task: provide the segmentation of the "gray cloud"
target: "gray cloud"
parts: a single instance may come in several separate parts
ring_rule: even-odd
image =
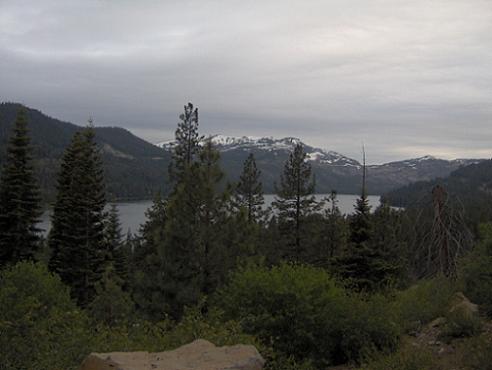
[[[82,124],[91,114],[100,125],[121,125],[153,142],[171,138],[183,103],[191,100],[200,108],[202,131],[208,134],[298,136],[308,143],[356,157],[360,155],[360,143],[365,141],[370,162],[380,162],[427,154],[445,157],[491,157],[492,135],[492,3],[488,0],[372,0],[303,1],[271,0],[260,1],[218,0],[197,1],[115,0],[54,1],[2,0],[0,6],[0,100],[20,101],[59,118]]]

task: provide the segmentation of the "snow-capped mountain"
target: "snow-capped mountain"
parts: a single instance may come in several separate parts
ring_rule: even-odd
[[[318,163],[336,166],[349,166],[360,167],[361,165],[358,161],[354,160],[334,151],[328,151],[324,149],[312,147],[302,142],[299,138],[291,137],[276,139],[272,137],[255,137],[249,136],[235,137],[220,135],[216,135],[209,137],[218,148],[220,152],[224,153],[234,151],[241,151],[245,152],[260,151],[272,153],[275,155],[290,153],[298,143],[302,144],[307,155],[307,160]],[[174,145],[174,141],[164,141],[155,145],[167,150],[171,150]]]
[[[243,161],[249,153],[254,153],[258,167],[262,170],[263,182],[266,191],[272,191],[274,182],[278,180],[285,161],[296,144],[302,143],[307,156],[307,160],[311,162],[317,179],[317,192],[328,192],[334,189],[342,193],[352,193],[360,191],[360,186],[362,171],[362,166],[360,162],[333,151],[311,146],[294,137],[277,138],[269,137],[253,137],[249,136],[235,137],[216,135],[210,138],[221,153],[222,168],[231,180],[236,180],[241,172]],[[460,159],[450,161],[436,158],[431,155],[417,158],[368,166],[367,184],[370,192],[378,194],[412,182],[429,180],[439,177],[445,177],[457,168],[480,161],[476,160]],[[157,144],[168,152],[172,149],[174,142],[170,141]]]

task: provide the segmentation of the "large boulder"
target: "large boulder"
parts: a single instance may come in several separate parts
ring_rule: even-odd
[[[473,303],[462,293],[458,291],[453,297],[451,304],[450,313],[459,311],[468,316],[472,316],[477,315],[479,310],[477,305]]]
[[[208,341],[200,339],[174,350],[156,353],[142,352],[129,352],[95,353],[90,354],[83,362],[80,370],[227,370],[262,370],[265,361],[253,345],[241,345],[218,347]]]

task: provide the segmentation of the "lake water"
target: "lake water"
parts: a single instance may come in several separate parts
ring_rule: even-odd
[[[134,233],[139,231],[140,225],[146,221],[145,212],[153,204],[149,199],[144,201],[128,202],[123,202],[117,203],[123,233],[125,233],[129,230]],[[337,195],[339,209],[344,214],[350,214],[353,212],[355,202],[359,195],[342,194]],[[51,210],[47,210],[42,216],[40,226],[46,233],[49,231],[51,225],[50,218]],[[373,210],[380,204],[380,196],[368,196],[368,200]],[[268,193],[265,197],[265,207],[270,206],[276,196]],[[321,200],[327,197],[329,194],[317,194],[316,196],[317,200]]]

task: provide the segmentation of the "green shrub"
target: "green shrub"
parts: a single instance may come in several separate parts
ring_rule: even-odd
[[[479,227],[481,242],[476,246],[474,251],[462,261],[460,272],[463,285],[463,291],[466,296],[471,299],[474,303],[479,304],[481,309],[487,316],[492,317],[492,224],[484,224]]]
[[[259,344],[253,336],[244,334],[239,323],[232,320],[224,320],[221,312],[216,310],[210,310],[206,316],[202,314],[202,304],[192,308],[186,309],[183,318],[178,324],[167,319],[157,323],[141,320],[130,322],[127,327],[117,327],[101,326],[97,328],[97,341],[94,345],[96,351],[101,352],[126,351],[161,351],[173,349],[198,339],[206,339],[219,346],[239,344]]]
[[[478,316],[463,309],[457,309],[453,311],[446,314],[446,323],[443,330],[442,335],[444,338],[448,338],[469,337],[478,335],[482,329],[482,321]]]
[[[398,318],[391,310],[390,306],[386,297],[382,295],[377,294],[370,296],[359,296],[355,295],[348,297],[345,310],[345,314],[335,320],[340,320],[339,325],[339,333],[341,340],[340,344],[341,362],[348,360],[358,362],[362,359],[375,352],[389,353],[398,347],[400,329],[397,324]]]
[[[463,363],[467,364],[468,368],[472,370],[492,370],[492,343],[484,337],[471,338],[471,339],[467,341],[465,346],[462,350],[464,354],[463,357]]]
[[[276,356],[273,352],[272,357],[267,357],[267,361],[265,365],[265,370],[315,370],[316,368],[309,360],[303,361],[298,361],[293,358],[293,356],[286,357],[284,356]]]
[[[424,280],[406,290],[397,293],[393,304],[395,312],[399,314],[400,325],[403,330],[407,332],[431,321],[436,318],[445,316],[449,308],[449,305],[455,291],[455,288],[452,282],[444,278],[436,278],[431,280]]]
[[[439,368],[435,362],[434,357],[431,353],[418,349],[410,351],[408,350],[403,350],[387,355],[380,356],[362,367],[362,370],[438,370]]]
[[[134,304],[129,293],[123,291],[119,282],[113,272],[109,269],[107,269],[101,282],[96,287],[96,295],[94,299],[88,307],[90,315],[95,323],[103,324],[112,327],[123,326],[130,320],[132,315],[134,312]]]
[[[300,363],[307,360],[319,367],[326,365],[357,361],[365,354],[373,350],[391,350],[396,347],[398,339],[398,330],[389,307],[381,297],[366,300],[359,296],[347,295],[324,270],[305,266],[284,264],[274,268],[249,268],[234,274],[230,282],[215,298],[216,305],[222,307],[227,318],[238,318],[245,332],[257,336],[265,347],[271,347],[276,353]]]
[[[51,274],[44,265],[22,262],[2,272],[0,276],[0,362],[2,369],[67,369],[76,368],[84,356],[90,351],[91,339],[87,317],[76,306],[71,300],[68,288],[62,284],[58,276]]]

